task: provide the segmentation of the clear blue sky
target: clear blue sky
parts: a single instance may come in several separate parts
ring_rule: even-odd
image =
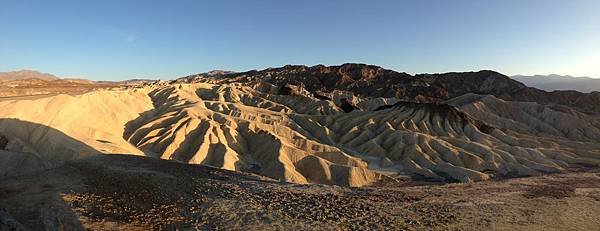
[[[362,62],[411,73],[462,71],[492,69],[507,74],[546,74],[553,73],[600,77],[600,0],[562,0],[430,1],[286,1],[282,0],[208,1],[137,1],[115,0],[81,1],[60,1],[0,0],[0,71],[32,69],[63,76],[110,80],[147,77],[154,78],[170,78],[217,69],[240,71],[292,64],[339,64],[347,62]]]

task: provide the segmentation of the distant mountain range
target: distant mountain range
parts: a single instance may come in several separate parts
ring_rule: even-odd
[[[21,71],[1,72],[0,73],[0,81],[25,80],[23,79],[33,79],[50,80],[54,80],[59,79],[58,77],[51,74],[30,70],[19,70]]]
[[[19,70],[21,71],[0,72],[0,97],[4,98],[8,97],[21,96],[50,95],[55,94],[80,94],[98,89],[115,87],[125,85],[118,82],[113,82],[101,83],[90,80],[79,78],[61,78],[51,74],[30,70]]]
[[[59,77],[54,75],[33,70],[18,70],[20,71],[0,72],[0,82],[11,82],[27,80],[38,80],[49,81],[68,82],[80,84],[107,84],[132,85],[139,85],[156,81],[157,80],[151,79],[132,79],[120,81],[95,81],[82,78]],[[230,72],[218,71],[214,71],[214,74],[221,74],[228,73]]]
[[[587,93],[595,91],[600,91],[600,79],[598,79],[587,77],[575,77],[567,75],[557,75],[554,74],[550,75],[538,75],[530,76],[518,75],[510,77],[528,86],[538,88],[544,90],[550,91],[559,90],[574,90],[582,92]]]

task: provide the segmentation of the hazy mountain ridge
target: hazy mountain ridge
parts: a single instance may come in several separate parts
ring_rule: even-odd
[[[510,77],[525,84],[528,86],[537,88],[548,91],[552,91],[559,90],[559,91],[572,90],[587,93],[595,91],[600,91],[600,79],[588,77],[576,77],[568,75],[557,75],[554,74],[550,75],[537,75],[531,76],[517,75]]]
[[[121,81],[95,81],[82,78],[64,77],[60,77],[50,74],[32,70],[19,70],[21,71],[0,72],[0,97],[5,97],[23,96],[21,97],[61,94],[72,94],[74,95],[86,93],[97,89],[112,88],[135,86],[151,83],[157,80],[136,79]]]
[[[153,79],[142,79],[136,78],[124,80],[114,81],[107,81],[101,80],[97,81],[79,77],[60,77],[55,75],[34,70],[20,70],[18,71],[0,72],[0,82],[19,81],[26,84],[26,81],[34,81],[38,80],[49,81],[58,81],[56,82],[64,81],[83,84],[109,84],[116,85],[114,84],[127,85],[140,85],[153,82],[159,80]],[[213,75],[228,73],[231,72],[223,71],[219,71],[215,70],[207,73]]]

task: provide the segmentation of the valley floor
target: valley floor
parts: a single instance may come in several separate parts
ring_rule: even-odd
[[[482,182],[402,187],[392,186],[353,188],[314,184],[304,185],[283,183],[254,175],[145,157],[122,155],[101,155],[65,163],[59,167],[32,174],[0,179],[0,231],[10,227],[33,230],[103,230],[193,229],[206,230],[422,230],[593,230],[600,227],[600,174],[596,171],[572,172],[534,177]]]

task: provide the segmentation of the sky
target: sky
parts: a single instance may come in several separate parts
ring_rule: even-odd
[[[580,76],[600,77],[600,0],[496,0],[448,1],[430,0],[396,1],[322,0],[288,1],[284,0],[152,1],[103,0],[99,1],[62,1],[0,0],[0,71],[31,69],[66,77],[82,77],[97,80],[118,80],[136,78],[154,78],[169,79],[217,69],[241,71],[294,64],[313,65],[319,64],[334,65],[351,62],[366,63],[408,73],[433,73],[490,69],[509,75],[558,74]]]

